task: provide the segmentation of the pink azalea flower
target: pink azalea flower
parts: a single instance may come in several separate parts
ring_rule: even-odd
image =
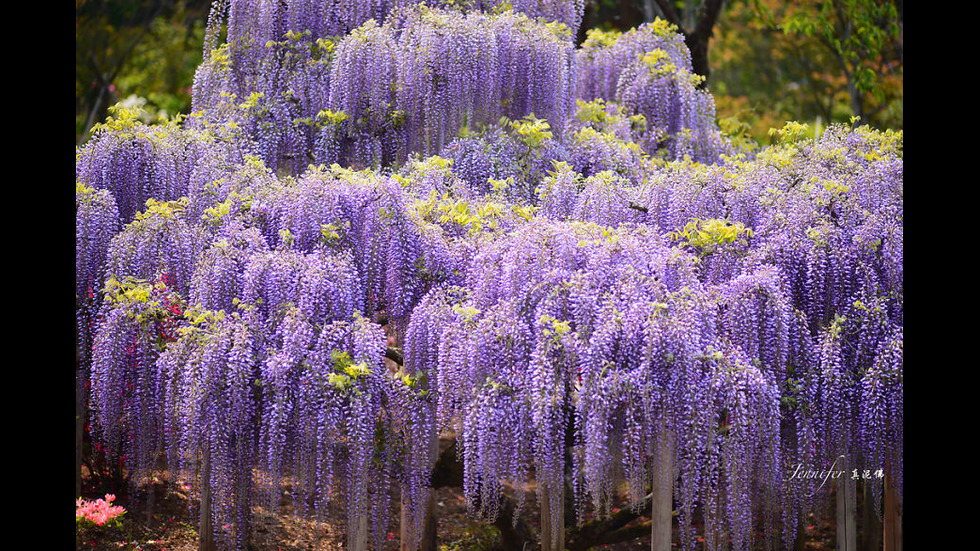
[[[83,526],[90,525],[102,526],[109,522],[117,519],[126,512],[125,508],[121,506],[114,506],[110,503],[115,500],[116,496],[112,494],[107,494],[104,499],[99,499],[91,502],[83,499],[76,500],[76,523]]]

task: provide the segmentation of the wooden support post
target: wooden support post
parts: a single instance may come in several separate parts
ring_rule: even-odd
[[[884,492],[884,551],[902,551],[903,546],[902,525],[902,515],[900,499],[889,474],[886,472]]]
[[[404,491],[400,501],[401,507],[399,529],[400,551],[415,551],[418,546],[411,544],[414,540],[411,528],[413,524],[410,520],[410,516],[408,510],[410,504],[405,501]]]
[[[793,547],[793,551],[805,551],[806,541],[806,533],[805,529],[806,525],[805,511],[801,508],[797,517],[797,523],[796,534]]]
[[[404,501],[402,503],[400,518],[400,551],[437,551],[437,527],[436,508],[437,494],[435,488],[429,488],[427,492],[426,507],[426,514],[420,534],[410,534],[410,530],[414,530],[414,523]],[[389,344],[393,344],[397,351],[404,351],[404,334],[393,325],[387,325]],[[440,438],[438,430],[433,430],[429,444],[432,461],[434,465],[439,457],[439,444]],[[404,355],[388,355],[389,366],[394,370],[404,372],[404,359]]]
[[[841,551],[857,551],[856,502],[856,483],[849,470],[846,458],[842,456],[835,465],[840,465],[841,475],[837,480],[836,511],[836,535],[837,543],[836,550]]]
[[[863,551],[880,551],[882,543],[882,533],[883,527],[877,511],[877,503],[875,503],[871,484],[865,483],[863,486],[863,524],[862,535],[863,533],[862,547]]]
[[[436,507],[437,496],[435,488],[429,488],[427,492],[426,507],[426,515],[420,534],[410,534],[410,530],[414,528],[414,523],[403,499],[402,504],[400,523],[400,551],[437,551],[437,530]],[[439,433],[434,431],[430,444],[432,456],[435,461],[439,456]],[[416,545],[410,545],[414,539]]]
[[[561,551],[565,550],[564,533],[564,488],[560,487],[556,490],[546,483],[537,487],[541,495],[540,526],[542,551]],[[555,524],[552,519],[556,511],[558,516]]]
[[[201,495],[199,517],[199,551],[217,551],[217,546],[214,538],[214,534],[212,512],[212,498],[210,486],[210,472],[211,466],[210,453],[210,449],[205,449],[203,459],[201,474]]]
[[[539,518],[541,547],[542,551],[554,551],[554,545],[552,541],[551,507],[549,491],[547,484],[538,484],[537,491],[541,493],[540,500],[540,505]]]
[[[356,518],[356,525],[352,527],[353,531],[349,536],[349,549],[352,551],[368,551],[368,545],[369,536],[368,525],[368,514],[365,510]]]
[[[423,529],[419,546],[419,551],[436,551],[437,547],[437,529],[436,506],[437,495],[435,489],[430,489],[429,494],[426,519],[423,524]]]
[[[672,437],[667,433],[665,420],[662,420],[654,455],[651,514],[651,551],[670,551],[673,537],[672,530],[673,490],[673,464],[674,446]]]
[[[84,388],[81,382],[82,376],[79,369],[76,364],[76,392],[75,396],[76,404],[75,446],[75,473],[76,477],[75,482],[76,489],[75,496],[76,499],[80,498],[82,493],[82,479],[81,475],[82,469],[83,438],[84,432]]]

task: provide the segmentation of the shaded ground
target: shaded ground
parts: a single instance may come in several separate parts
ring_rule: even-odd
[[[168,551],[197,551],[198,541],[195,521],[191,518],[186,497],[177,492],[170,492],[168,496],[156,505],[154,513],[148,517],[145,511],[131,509],[124,495],[117,498],[117,503],[128,508],[121,528],[85,531],[76,541],[76,550],[113,551],[123,550]],[[258,551],[330,551],[345,549],[345,538],[342,526],[301,520],[289,515],[273,515],[259,509],[256,514],[253,550]],[[499,549],[499,533],[497,529],[467,517],[464,499],[460,488],[441,488],[438,493],[437,506],[439,543],[441,551],[487,551]],[[825,525],[810,527],[807,550],[829,550],[833,548],[833,527]],[[595,548],[610,551],[628,551],[649,549],[649,538]],[[390,532],[386,551],[398,549],[397,532]],[[537,512],[532,509],[524,513],[527,519]]]
[[[91,529],[76,534],[76,550],[111,551],[197,551],[198,545],[196,518],[192,516],[188,495],[180,488],[160,487],[151,514],[141,505],[134,506],[125,495],[118,495],[115,504],[127,508],[121,528]],[[289,513],[288,498],[285,509],[277,514],[258,508],[254,517],[252,551],[331,551],[344,549],[347,545],[343,522],[321,523],[300,519]],[[438,543],[440,551],[525,551],[504,549],[498,529],[468,517],[461,487],[442,487],[437,490]],[[807,527],[806,551],[831,551],[834,547],[834,529],[832,525],[813,521]],[[636,551],[650,549],[649,537],[619,543],[594,547],[606,551]],[[537,531],[538,507],[533,496],[529,493],[522,516],[533,531]],[[384,551],[398,551],[397,525],[392,525]],[[82,497],[92,499],[104,497],[97,492]],[[441,448],[446,451],[448,443],[444,438]],[[391,518],[398,520],[397,510]],[[88,482],[83,469],[83,481]],[[647,520],[641,516],[636,522]]]
[[[125,496],[118,497],[116,503],[128,508],[121,528],[86,530],[76,541],[76,550],[125,550],[196,551],[198,544],[197,529],[190,515],[187,497],[173,492],[163,502],[157,504],[156,512],[148,517],[145,512],[130,509]],[[299,519],[289,514],[274,515],[260,509],[256,513],[252,548],[256,551],[331,551],[345,548],[345,535],[341,524],[317,523]],[[437,498],[439,543],[445,551],[490,550],[496,546],[498,535],[496,529],[467,517],[461,490],[452,488],[441,488]],[[389,532],[390,543],[385,550],[398,550],[397,532]]]

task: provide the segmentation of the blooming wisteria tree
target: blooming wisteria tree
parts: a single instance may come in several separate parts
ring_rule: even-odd
[[[403,549],[434,548],[427,534],[434,474],[455,458],[470,513],[490,522],[537,499],[543,549],[582,549],[637,533],[622,526],[647,514],[652,548],[716,549],[789,548],[804,536],[800,521],[835,496],[847,498],[856,477],[873,489],[866,504],[894,523],[903,493],[903,135],[834,125],[815,139],[804,139],[797,124],[782,128],[780,145],[738,155],[715,124],[712,96],[698,87],[682,37],[660,20],[623,34],[591,32],[585,45],[574,45],[583,2],[353,2],[228,0],[215,3],[189,118],[149,127],[121,108],[76,153],[76,312],[80,373],[96,440],[108,458],[120,462],[136,497],[156,475],[189,485],[199,505],[202,547],[247,549],[255,505],[276,509],[288,483],[297,514],[343,524],[350,549],[381,548],[393,523],[400,522]],[[456,441],[457,457],[438,456],[439,435]],[[808,472],[835,471],[835,491]]]

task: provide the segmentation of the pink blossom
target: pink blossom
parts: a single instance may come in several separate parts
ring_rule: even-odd
[[[109,522],[117,519],[126,512],[125,508],[121,506],[114,506],[110,503],[115,500],[116,496],[112,494],[106,494],[105,499],[100,499],[93,501],[89,501],[82,499],[76,499],[76,523],[84,525],[93,524],[97,526],[102,526]]]

